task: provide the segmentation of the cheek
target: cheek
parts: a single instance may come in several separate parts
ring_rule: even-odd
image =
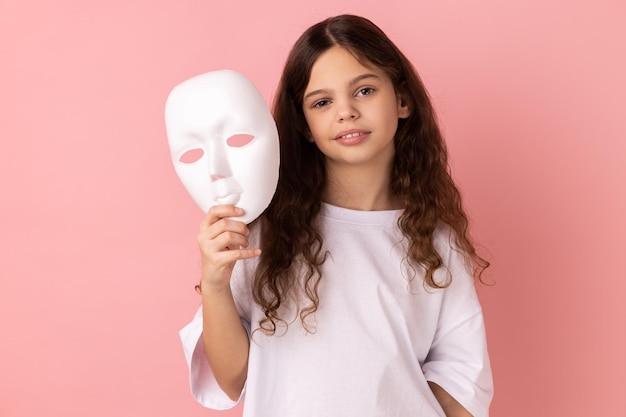
[[[306,125],[305,127],[308,132],[307,136],[307,140],[312,143],[315,142],[315,139],[318,135],[319,137],[320,129],[321,131],[319,122],[316,117],[309,115],[305,114],[305,121]]]
[[[324,130],[328,129],[329,123],[329,112],[319,112],[314,114],[311,114],[305,118],[308,126],[311,131],[319,132],[323,132]]]
[[[311,125],[315,123],[312,121],[313,117],[309,114],[310,113],[304,112],[304,120],[308,127],[311,129]]]

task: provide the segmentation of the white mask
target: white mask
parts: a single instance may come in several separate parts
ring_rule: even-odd
[[[166,102],[165,114],[166,128],[172,159],[176,172],[190,195],[205,213],[214,205],[229,204],[235,205],[245,210],[245,214],[235,219],[248,224],[258,217],[270,203],[277,185],[279,161],[279,145],[276,125],[262,96],[250,80],[235,71],[221,70],[206,73],[193,77],[173,88]]]

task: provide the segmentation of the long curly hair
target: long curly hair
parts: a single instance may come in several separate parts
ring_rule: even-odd
[[[261,246],[263,250],[254,278],[253,298],[266,315],[259,325],[266,334],[275,334],[278,322],[286,323],[280,308],[295,299],[299,317],[305,329],[310,330],[305,319],[319,308],[318,286],[322,278],[321,267],[326,259],[322,238],[316,226],[326,179],[325,158],[314,143],[307,140],[308,128],[303,111],[303,97],[314,63],[323,52],[336,45],[343,47],[364,63],[378,67],[386,73],[411,110],[409,118],[400,119],[395,137],[395,153],[389,190],[403,202],[404,210],[397,224],[408,243],[407,259],[425,271],[424,284],[434,288],[441,288],[450,284],[435,281],[434,272],[442,266],[442,259],[433,246],[433,233],[440,222],[447,223],[455,233],[456,244],[472,265],[475,278],[490,264],[478,255],[468,233],[468,219],[464,211],[460,193],[450,175],[447,151],[428,93],[413,66],[381,29],[367,19],[351,15],[342,15],[327,19],[308,28],[295,43],[287,59],[274,101],[273,112],[279,133],[281,162],[277,191],[260,221],[262,229]]]

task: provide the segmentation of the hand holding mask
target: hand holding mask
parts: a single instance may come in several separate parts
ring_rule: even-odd
[[[249,223],[258,217],[270,203],[278,182],[279,150],[278,134],[275,123],[262,96],[250,80],[235,71],[221,70],[206,73],[193,77],[174,87],[166,102],[165,117],[168,140],[175,170],[190,195],[205,213],[214,205],[233,204],[245,210],[245,214],[236,220]]]

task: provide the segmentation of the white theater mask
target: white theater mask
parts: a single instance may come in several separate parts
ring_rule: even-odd
[[[231,204],[244,209],[245,214],[236,220],[249,223],[258,217],[270,203],[277,185],[279,161],[279,145],[276,125],[262,96],[250,80],[235,71],[221,70],[206,73],[193,77],[174,87],[166,102],[165,117],[168,140],[175,170],[190,195],[205,213],[214,205]]]

